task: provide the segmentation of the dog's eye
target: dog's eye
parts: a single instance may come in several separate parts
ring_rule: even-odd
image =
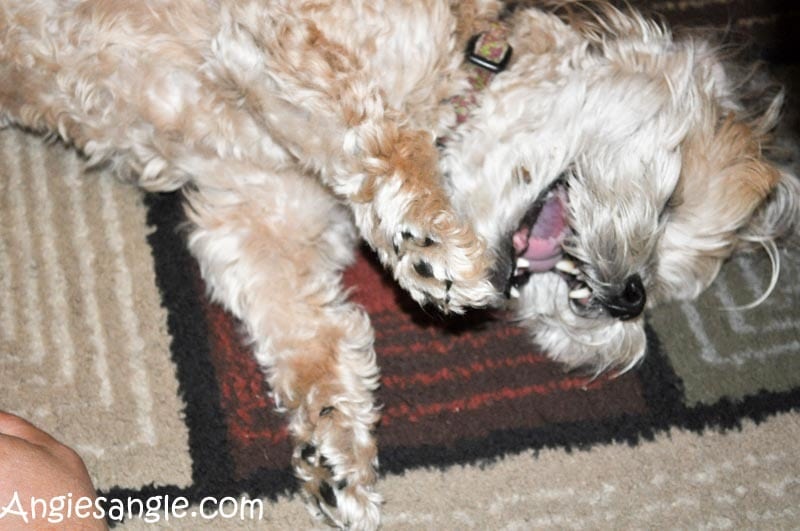
[[[665,203],[660,212],[659,217],[659,222],[663,222],[669,214],[679,207],[682,201],[678,194],[675,191],[668,199]]]

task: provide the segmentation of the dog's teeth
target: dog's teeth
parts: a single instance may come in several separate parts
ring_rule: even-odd
[[[518,269],[527,270],[529,269],[531,265],[530,261],[526,259],[523,257],[518,257],[516,262],[516,266]]]
[[[591,295],[591,290],[587,287],[580,288],[570,291],[568,295],[570,299],[577,299],[577,300],[589,298]]]
[[[575,264],[575,263],[570,260],[564,259],[556,263],[556,269],[565,273],[572,275],[577,275],[580,271]]]
[[[519,289],[513,286],[510,289],[509,293],[510,297],[516,299],[520,298],[520,293]]]

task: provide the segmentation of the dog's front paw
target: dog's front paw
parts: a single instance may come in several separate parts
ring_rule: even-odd
[[[368,151],[372,155],[357,193],[350,196],[356,223],[363,237],[378,254],[383,264],[392,269],[396,280],[420,304],[432,304],[446,312],[462,313],[467,307],[486,307],[501,298],[491,282],[490,263],[483,240],[456,213],[444,188],[438,165],[438,152],[429,133],[422,131],[389,131],[380,143]]]
[[[433,304],[445,312],[461,313],[468,307],[484,307],[492,303],[497,297],[497,291],[489,281],[489,266],[485,254],[485,246],[469,227],[459,221],[452,215],[446,212],[440,212],[432,218],[427,219],[421,216],[407,220],[402,228],[394,232],[392,239],[392,260],[395,277],[399,283],[420,304]]]
[[[324,406],[318,413],[314,424],[308,424],[298,438],[292,460],[295,472],[301,481],[302,493],[313,516],[337,528],[353,530],[371,530],[379,527],[381,496],[373,489],[377,476],[377,450],[374,439],[357,418],[346,413],[343,407]]]

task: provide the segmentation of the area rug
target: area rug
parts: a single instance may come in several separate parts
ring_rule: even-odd
[[[565,372],[530,344],[524,332],[485,312],[449,320],[422,311],[390,281],[366,248],[345,275],[355,299],[366,308],[376,329],[376,348],[383,377],[378,399],[384,404],[379,436],[386,527],[400,529],[459,529],[745,527],[791,528],[800,520],[800,363],[799,250],[783,250],[781,279],[770,299],[752,311],[732,309],[758,298],[769,283],[769,261],[758,252],[729,262],[716,284],[696,302],[671,304],[648,315],[648,356],[640,367],[623,375],[592,378]],[[234,319],[204,297],[204,286],[182,241],[177,194],[147,195],[113,181],[102,171],[85,172],[73,152],[9,129],[0,133],[0,408],[26,416],[78,450],[84,458],[102,496],[110,501],[184,496],[195,506],[206,497],[265,500],[262,518],[222,518],[151,523],[143,519],[126,520],[125,527],[237,528],[303,529],[313,525],[298,499],[289,465],[290,447],[283,419],[273,409],[267,389]],[[664,15],[671,23],[717,27],[767,61],[790,89],[790,111],[797,108],[796,53],[782,41],[800,9],[772,3],[700,0],[675,2],[634,2]],[[784,125],[788,139],[797,129],[796,113],[790,112]]]

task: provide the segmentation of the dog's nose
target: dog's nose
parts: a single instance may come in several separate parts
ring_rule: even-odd
[[[621,320],[629,320],[638,317],[642,312],[645,306],[646,300],[646,293],[644,285],[641,278],[637,273],[628,277],[619,293],[611,297],[605,297],[602,302],[603,305],[611,316]]]

